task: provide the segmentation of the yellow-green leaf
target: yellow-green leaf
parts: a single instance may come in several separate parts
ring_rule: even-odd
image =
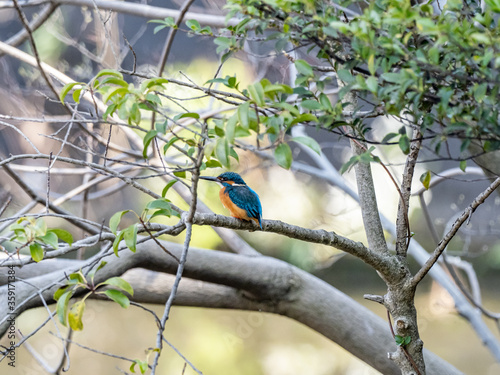
[[[82,323],[83,314],[85,307],[85,302],[83,301],[78,301],[73,304],[69,310],[68,315],[68,321],[71,328],[76,331],[81,331],[83,328],[83,321]]]

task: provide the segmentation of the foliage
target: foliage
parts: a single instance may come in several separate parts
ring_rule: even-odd
[[[500,64],[497,49],[500,33],[493,20],[492,12],[481,12],[479,2],[448,1],[439,14],[431,5],[426,3],[415,6],[409,1],[381,0],[370,2],[367,7],[364,2],[344,1],[342,7],[304,1],[275,1],[233,0],[228,5],[231,15],[241,14],[244,18],[238,31],[228,28],[235,38],[251,38],[249,24],[255,27],[253,33],[265,35],[268,40],[275,40],[275,47],[279,52],[291,45],[306,47],[315,54],[319,65],[332,66],[345,85],[339,90],[339,99],[352,92],[374,104],[378,115],[393,115],[419,127],[421,132],[435,138],[435,149],[438,153],[442,143],[453,137],[461,140],[464,150],[472,139],[481,139],[485,150],[496,150],[500,146],[497,103],[500,87],[497,77]],[[302,116],[312,115],[306,119],[312,125],[330,129],[337,123],[345,123],[356,130],[359,137],[365,134],[351,116],[347,117],[339,101],[333,108],[324,92],[325,81],[319,81],[316,67],[303,60],[295,60],[298,76],[294,92],[298,95],[297,105],[284,107],[282,101],[269,105],[275,108],[281,106],[288,111],[279,115],[297,121],[299,108]],[[402,134],[399,143],[403,152],[408,153],[409,139]],[[349,5],[358,5],[362,12],[344,11]],[[264,103],[253,95],[251,99],[260,107]],[[311,82],[316,83],[316,89],[312,90]],[[495,5],[490,1],[489,5],[494,11]],[[361,109],[357,107],[354,114]]]
[[[126,308],[130,305],[130,300],[123,292],[127,293],[133,297],[133,290],[129,283],[120,277],[113,277],[95,285],[94,280],[95,274],[106,265],[106,262],[101,262],[97,268],[91,271],[86,275],[81,271],[70,274],[67,279],[64,286],[60,287],[54,294],[54,298],[57,302],[56,310],[60,323],[66,326],[68,322],[72,330],[79,331],[83,329],[83,315],[85,307],[85,300],[93,294],[102,295],[119,304],[121,307]],[[81,300],[74,302],[69,308],[69,303],[72,297],[79,289],[88,290]],[[105,290],[101,289],[106,286],[110,287]]]
[[[17,254],[23,248],[28,247],[32,258],[36,263],[42,260],[44,256],[44,247],[48,246],[55,250],[59,248],[59,239],[71,246],[73,242],[73,236],[67,230],[56,228],[49,229],[46,224],[44,218],[40,217],[36,219],[32,217],[21,217],[16,223],[11,225],[9,229],[13,232],[13,234],[10,240],[23,244],[17,248]]]
[[[65,85],[58,98],[72,116],[71,124],[62,144],[67,147],[73,121],[98,141],[100,149],[93,149],[89,140],[74,147],[78,152],[87,152],[88,159],[71,158],[58,154],[57,162],[72,163],[107,178],[116,178],[153,198],[136,212],[130,206],[116,208],[107,228],[102,222],[89,230],[88,223],[77,223],[105,250],[118,255],[122,245],[135,253],[141,240],[162,246],[156,237],[162,234],[176,235],[186,232],[182,256],[178,258],[163,247],[164,252],[176,259],[177,275],[161,321],[158,317],[158,348],[148,350],[146,360],[133,359],[130,371],[147,372],[150,354],[155,356],[152,369],[157,365],[166,321],[181,277],[190,244],[193,224],[219,226],[220,222],[197,213],[197,178],[202,170],[213,168],[234,169],[244,151],[249,151],[285,169],[293,168],[297,144],[308,148],[323,162],[322,146],[302,129],[319,130],[350,139],[363,149],[342,165],[341,173],[377,162],[393,177],[377,155],[383,145],[392,145],[402,156],[409,155],[401,187],[395,186],[401,200],[396,227],[396,256],[388,249],[369,249],[360,243],[332,232],[310,230],[271,220],[265,230],[335,247],[355,255],[377,270],[388,285],[388,298],[382,297],[389,314],[401,313],[409,320],[396,325],[395,343],[415,356],[419,366],[423,364],[422,345],[418,333],[413,299],[416,286],[434,263],[413,275],[405,257],[411,235],[408,210],[413,170],[421,140],[428,141],[439,158],[451,139],[459,139],[462,153],[477,141],[484,152],[499,150],[498,108],[500,59],[498,51],[499,31],[490,12],[481,12],[479,2],[469,4],[451,0],[441,11],[427,3],[412,5],[411,1],[379,0],[368,2],[347,0],[335,3],[304,0],[229,0],[227,7],[232,24],[221,30],[202,25],[195,18],[185,21],[184,31],[213,41],[221,63],[219,71],[203,84],[147,75],[134,70],[106,69]],[[105,281],[93,283],[95,276],[106,265],[102,262],[95,270],[72,272],[54,295],[59,321],[75,330],[82,330],[87,297],[99,295],[127,308],[133,293],[132,287],[120,277],[108,277]],[[266,43],[289,60],[293,83],[260,77],[248,84],[240,73],[223,74],[221,67],[253,41]],[[57,249],[61,240],[71,247],[74,238],[67,231],[47,228],[42,218],[21,218],[11,227],[13,240],[30,249],[32,259],[37,263],[44,258],[44,248]],[[205,111],[173,93],[180,86],[188,86],[217,103]],[[392,116],[400,121],[397,131],[371,132],[370,118]],[[169,189],[179,182],[175,188],[190,188],[189,210],[184,211],[173,204]],[[181,29],[180,19],[154,20],[154,34]],[[160,195],[140,180],[168,175]],[[132,147],[116,144],[113,132],[118,128]],[[98,121],[79,106],[84,100],[99,113]],[[174,226],[156,225],[153,219],[179,218]],[[426,190],[431,188],[431,172],[427,171],[419,178]],[[137,218],[132,224],[123,225],[122,218],[131,212]],[[499,12],[497,1],[485,2],[492,12]],[[468,166],[466,158],[456,158],[462,171]],[[109,129],[107,143],[97,130]],[[373,222],[377,222],[380,213],[373,211]],[[96,264],[92,259],[83,269]],[[440,242],[443,252],[447,242]],[[56,131],[50,138],[59,139]],[[371,206],[365,203],[364,214]],[[327,173],[327,167],[316,170]],[[395,289],[401,292],[393,299]],[[222,103],[232,106],[222,109]]]

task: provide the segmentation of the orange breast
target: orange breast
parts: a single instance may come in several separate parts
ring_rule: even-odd
[[[254,218],[250,218],[247,214],[246,210],[243,209],[237,206],[230,200],[229,196],[225,192],[225,187],[221,189],[219,193],[220,199],[222,203],[230,212],[233,217],[244,220],[248,221],[252,220],[259,224],[258,219]]]

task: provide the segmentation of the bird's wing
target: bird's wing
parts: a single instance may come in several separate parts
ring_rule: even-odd
[[[234,204],[239,207],[243,209],[247,212],[248,216],[252,218],[261,219],[262,211],[261,204],[258,195],[253,190],[246,186],[238,186],[228,190],[229,197]]]

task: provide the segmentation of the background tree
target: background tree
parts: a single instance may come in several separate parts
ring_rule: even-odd
[[[48,314],[43,325],[50,325],[63,344],[57,365],[49,365],[36,353],[32,353],[49,373],[71,368],[71,345],[74,331],[82,330],[90,298],[110,300],[125,308],[132,304],[149,312],[158,329],[145,358],[118,357],[129,362],[130,371],[157,373],[169,343],[166,338],[172,304],[263,311],[288,316],[316,330],[384,374],[460,373],[454,367],[422,347],[415,304],[418,287],[427,274],[449,292],[459,313],[466,318],[496,360],[500,361],[500,342],[482,318],[490,318],[498,324],[498,315],[483,307],[476,277],[469,264],[458,257],[443,257],[448,246],[465,248],[464,256],[477,256],[498,244],[498,217],[494,209],[475,212],[500,184],[494,161],[499,147],[498,106],[499,31],[493,16],[500,4],[450,1],[425,4],[387,0],[373,2],[231,1],[224,5],[228,13],[206,14],[217,4],[180,3],[178,11],[137,3],[64,0],[23,4],[16,0],[2,4],[7,17],[1,49],[6,92],[1,117],[4,128],[2,166],[6,183],[2,225],[5,253],[0,326],[7,339],[2,364],[9,367],[10,355],[38,331],[20,332],[12,319],[33,308],[43,306]],[[239,169],[248,181],[265,180],[258,192],[273,189],[278,166],[313,182],[314,195],[334,185],[342,199],[328,194],[313,202],[315,222],[292,225],[286,215],[270,221],[272,201],[304,211],[298,198],[284,190],[264,199],[263,238],[253,224],[213,213],[199,198],[216,194],[198,181],[201,173],[216,175],[221,169]],[[340,254],[349,254],[363,261],[383,279],[385,291],[379,295],[368,289],[365,298],[383,305],[389,324],[324,281],[290,264],[297,263],[307,270],[308,244],[321,244],[323,264],[332,264]],[[433,221],[443,207],[427,207],[423,194],[450,178],[486,171],[482,188],[460,188],[461,209],[454,201],[456,213],[446,213],[445,226]],[[202,74],[187,68],[176,74],[172,53],[184,53],[188,35],[214,44],[220,64],[205,64]],[[365,234],[347,233],[342,213],[332,220],[330,206],[343,204],[344,197],[350,197],[343,207],[349,211],[353,201],[359,203]],[[289,252],[285,262],[269,256],[276,237],[293,240],[282,244],[301,252]],[[230,252],[209,251],[210,225]],[[377,203],[388,195],[399,199],[398,208],[386,210]],[[371,167],[381,172],[383,191],[377,190]],[[164,305],[160,314],[144,306],[144,302]],[[412,194],[420,198],[421,215],[413,209]],[[254,65],[251,79],[238,65]],[[129,15],[153,19],[153,28]],[[194,373],[203,371],[181,355]],[[495,238],[476,242],[477,233]],[[233,229],[253,232],[240,238]],[[357,191],[350,187],[354,168]],[[429,231],[418,222],[425,217]],[[419,167],[420,182],[413,177]]]

